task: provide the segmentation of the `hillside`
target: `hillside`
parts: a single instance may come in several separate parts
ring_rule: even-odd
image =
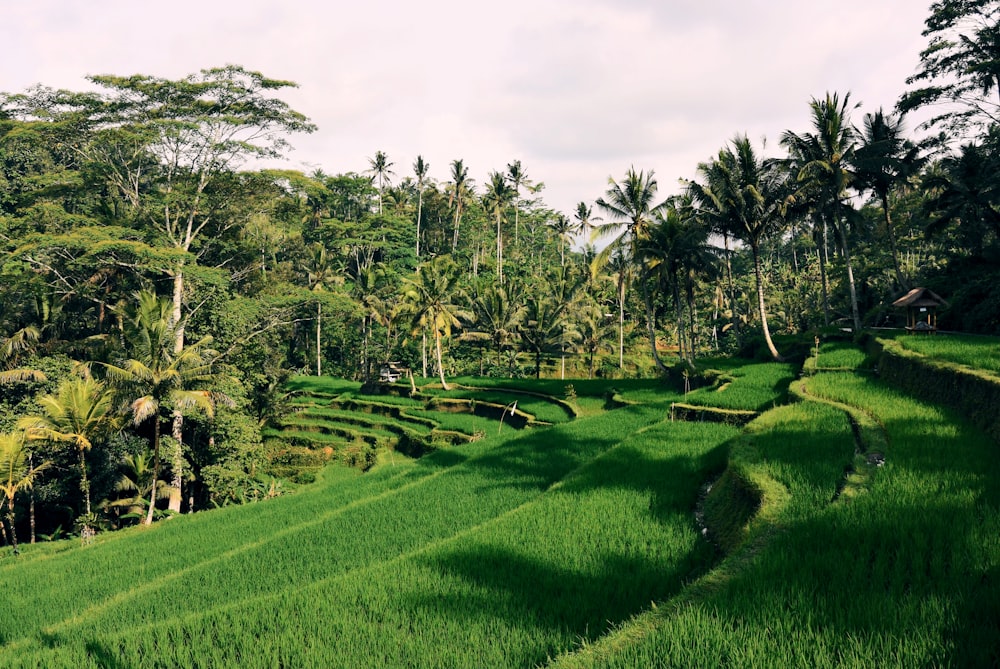
[[[652,381],[575,382],[571,400],[550,381],[533,386],[549,407],[569,403],[578,417],[555,423],[524,414],[524,429],[479,429],[479,438],[429,449],[423,457],[382,460],[364,473],[335,465],[319,470],[315,482],[279,499],[181,517],[155,526],[99,536],[91,545],[63,541],[27,547],[22,557],[0,560],[4,589],[0,618],[0,665],[12,667],[241,666],[395,666],[448,667],[785,665],[790,666],[981,664],[1000,657],[997,568],[1000,564],[1000,472],[995,443],[954,415],[891,390],[865,372],[864,356],[836,354],[856,371],[823,371],[790,387],[798,402],[785,404],[795,369],[788,365],[731,365],[690,397]],[[726,411],[766,411],[744,429],[726,424]],[[695,422],[677,420],[671,406],[682,402],[706,408]],[[512,385],[509,389],[461,390],[471,395],[532,390]],[[705,483],[718,480],[703,503]],[[703,532],[693,511],[709,523]]]

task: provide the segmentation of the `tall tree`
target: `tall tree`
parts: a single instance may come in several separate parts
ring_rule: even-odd
[[[415,334],[431,330],[434,339],[436,360],[442,387],[446,390],[450,389],[445,378],[442,354],[442,338],[451,334],[453,328],[461,327],[461,319],[465,314],[459,300],[459,286],[461,271],[449,254],[445,254],[419,265],[414,276],[404,279],[404,297],[411,320],[411,331]]]
[[[23,432],[13,434],[5,433],[0,435],[0,490],[3,494],[7,508],[6,515],[13,547],[14,553],[18,554],[18,549],[15,525],[15,498],[17,493],[25,489],[31,489],[39,473],[49,467],[51,463],[47,461],[35,466],[30,465]]]
[[[454,207],[452,251],[457,251],[459,236],[459,230],[465,203],[472,189],[472,182],[468,176],[468,170],[462,159],[456,159],[450,164],[451,170],[451,182],[448,188],[449,199],[448,206]]]
[[[654,204],[658,186],[652,170],[647,173],[637,172],[632,166],[621,183],[609,179],[610,186],[605,195],[596,201],[595,205],[613,220],[599,228],[601,236],[615,235],[613,240],[598,257],[606,261],[615,248],[620,249],[631,263],[636,261],[638,243],[648,237],[652,214],[662,204]],[[656,344],[655,321],[652,305],[652,299],[645,282],[641,282],[647,329],[652,355],[657,368],[662,372],[668,371],[659,356]]]
[[[911,286],[909,280],[902,271],[899,259],[898,247],[891,214],[889,201],[892,191],[918,170],[921,164],[918,147],[903,137],[903,125],[900,116],[886,115],[881,109],[874,113],[865,115],[862,129],[858,132],[859,142],[854,154],[854,187],[860,191],[870,190],[878,199],[882,209],[885,228],[890,247],[896,281],[899,288],[908,290]]]
[[[593,207],[586,204],[587,203],[582,201],[578,203],[574,212],[574,231],[579,233],[583,237],[584,245],[591,243],[594,231],[599,227],[595,224],[604,219],[593,215]]]
[[[72,445],[78,453],[80,470],[80,489],[84,496],[86,524],[91,517],[91,499],[85,454],[92,448],[94,442],[106,435],[114,427],[115,421],[112,390],[102,383],[89,377],[67,379],[60,384],[55,394],[45,394],[37,401],[42,410],[41,414],[23,417],[18,423],[28,440],[41,440]]]
[[[920,71],[907,79],[907,84],[921,86],[903,94],[896,106],[902,113],[928,106],[935,106],[941,110],[924,123],[922,127],[938,126],[949,132],[951,140],[966,138],[966,129],[981,129],[1000,122],[1000,3],[996,0],[941,0],[933,3],[922,34],[930,40],[928,45],[920,54]]]
[[[379,149],[373,158],[369,158],[370,173],[377,182],[378,194],[378,214],[382,216],[383,210],[383,197],[386,184],[390,183],[389,176],[394,174],[390,168],[395,164],[388,159],[387,154]]]
[[[709,248],[708,239],[709,229],[694,216],[690,203],[681,198],[672,198],[667,205],[656,212],[649,236],[641,241],[638,248],[642,276],[641,280],[648,282],[656,289],[665,289],[671,294],[675,309],[678,351],[681,359],[693,365],[694,356],[693,343],[685,339],[682,292],[687,288],[694,275],[708,272],[714,265],[714,257]]]
[[[416,245],[415,254],[419,262],[420,254],[421,224],[423,205],[423,192],[429,170],[429,163],[424,160],[422,156],[418,155],[413,164],[414,173],[417,179],[418,201],[416,224]]]
[[[697,206],[716,231],[726,229],[730,235],[746,244],[750,248],[754,266],[758,308],[763,332],[768,349],[775,360],[782,359],[773,342],[767,320],[763,275],[761,267],[761,243],[783,229],[790,196],[784,173],[777,163],[761,160],[745,135],[738,135],[709,162],[699,164],[698,171],[701,181],[689,183],[689,192]]]
[[[181,412],[196,407],[212,417],[218,395],[208,390],[191,386],[210,383],[214,378],[211,365],[210,336],[186,345],[178,353],[174,347],[175,335],[170,303],[146,290],[136,295],[136,304],[131,316],[127,341],[130,346],[131,357],[119,363],[93,363],[103,370],[108,381],[126,400],[135,425],[139,426],[149,421],[152,425],[151,445],[154,457],[153,481],[159,478],[161,464],[161,411],[168,407]],[[180,485],[183,466],[180,434],[175,432],[173,436],[179,447],[172,464],[171,507],[179,511],[181,495]],[[145,521],[147,525],[152,523],[154,504],[150,504]]]
[[[825,221],[837,234],[846,269],[854,332],[860,332],[861,321],[850,246],[849,231],[854,212],[847,202],[847,190],[852,180],[850,165],[856,146],[856,133],[849,120],[850,94],[846,94],[841,101],[837,93],[828,93],[823,100],[813,98],[810,103],[814,132],[799,134],[786,130],[781,136],[781,144],[786,147],[797,170],[799,181],[803,186],[802,196],[813,199]]]
[[[489,212],[494,216],[496,223],[496,272],[498,283],[502,284],[504,280],[503,265],[503,250],[502,225],[506,208],[514,197],[515,191],[511,186],[504,174],[494,170],[489,176],[490,181],[483,199],[484,205]]]
[[[515,245],[518,241],[519,231],[519,221],[520,189],[524,186],[532,185],[524,169],[520,160],[516,160],[507,165],[507,175],[509,182],[513,189],[513,200],[515,227]]]
[[[332,286],[342,282],[343,278],[337,270],[333,260],[322,243],[316,241],[310,248],[305,264],[302,268],[309,290],[316,295],[315,339],[316,351],[316,376],[322,376],[322,294]]]

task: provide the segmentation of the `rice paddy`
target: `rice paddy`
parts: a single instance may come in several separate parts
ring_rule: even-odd
[[[385,460],[366,473],[332,465],[293,495],[104,535],[86,547],[70,541],[25,547],[23,556],[0,558],[0,665],[7,667],[399,667],[996,666],[1000,657],[1000,464],[995,443],[958,416],[900,393],[874,379],[858,350],[823,344],[817,372],[789,404],[789,386],[797,371],[791,364],[746,363],[723,370],[718,383],[687,393],[657,381],[571,382],[493,382],[487,391],[464,387],[454,400],[492,402],[514,397],[537,422],[521,430],[480,414],[439,412],[425,399],[361,395],[359,385],[333,380],[295,379],[296,408],[272,434],[276,440],[295,433],[335,439],[339,429],[388,438],[405,433],[425,440],[449,432],[473,438],[430,450],[420,459]],[[744,429],[715,423],[670,421],[669,404],[681,400],[762,413]],[[880,431],[881,440],[858,442],[859,429]]]

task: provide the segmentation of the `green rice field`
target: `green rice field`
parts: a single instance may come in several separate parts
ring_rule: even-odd
[[[741,362],[720,369],[715,382],[688,393],[657,380],[574,380],[568,398],[564,381],[463,381],[459,399],[486,402],[516,397],[529,411],[563,411],[561,418],[518,429],[472,413],[441,412],[421,399],[363,395],[353,382],[302,377],[292,381],[293,409],[269,437],[280,441],[283,431],[333,438],[338,429],[394,434],[405,429],[428,439],[446,430],[476,438],[430,450],[420,458],[382,458],[366,472],[330,464],[292,494],[97,536],[89,546],[74,540],[28,545],[19,557],[0,552],[0,667],[852,667],[997,666],[1000,660],[1000,446],[956,415],[906,396],[875,379],[858,353],[839,345],[821,348],[818,372],[798,382],[794,364]],[[718,423],[671,421],[669,407],[676,401],[762,412],[744,429]],[[561,402],[577,402],[574,417]]]

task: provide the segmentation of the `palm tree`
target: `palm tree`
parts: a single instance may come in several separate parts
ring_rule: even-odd
[[[608,338],[614,334],[615,329],[614,324],[609,322],[605,317],[602,310],[596,305],[591,305],[580,310],[578,317],[577,326],[580,338],[579,345],[588,356],[588,367],[589,379],[594,377],[594,359],[597,352]]]
[[[939,233],[952,224],[957,224],[960,243],[978,256],[990,240],[1000,238],[1000,189],[996,176],[1000,170],[1000,128],[993,128],[983,144],[971,143],[963,146],[959,155],[946,157],[922,182],[930,195],[924,206],[924,211],[931,217],[925,230],[928,235]]]
[[[847,189],[851,182],[852,176],[849,167],[855,148],[856,133],[849,121],[849,93],[841,100],[836,93],[828,93],[823,101],[813,98],[810,103],[814,132],[799,135],[786,130],[782,135],[780,142],[791,154],[792,163],[797,169],[799,182],[804,186],[802,195],[814,201],[824,220],[838,235],[845,263],[855,333],[860,331],[861,323],[848,236],[848,216],[850,207],[845,202]]]
[[[900,266],[896,238],[890,213],[889,198],[894,188],[916,172],[922,163],[917,146],[903,137],[904,129],[900,116],[885,115],[881,109],[873,114],[865,114],[863,129],[859,132],[860,142],[854,154],[854,187],[860,191],[871,190],[879,200],[883,211],[883,218],[890,247],[897,284],[902,289],[909,289],[910,285]]]
[[[310,253],[303,268],[308,289],[314,293],[322,293],[330,286],[342,282],[342,277],[337,271],[323,244],[316,241],[310,248]],[[322,347],[321,343],[322,327],[322,298],[317,295],[316,304],[316,328],[315,333],[316,355],[316,376],[322,376]]]
[[[413,164],[414,173],[417,178],[418,204],[416,223],[416,247],[415,254],[418,260],[420,256],[420,237],[422,210],[423,192],[426,178],[429,171],[429,164],[424,160],[422,156],[418,155]]]
[[[8,337],[0,337],[0,385],[8,385],[13,383],[29,381],[40,382],[47,380],[45,374],[40,371],[19,367],[20,355],[33,351],[41,335],[40,330],[33,326],[27,326],[18,330]]]
[[[457,250],[459,231],[465,201],[472,188],[472,182],[468,177],[468,170],[461,159],[456,159],[451,162],[451,183],[448,189],[449,197],[448,207],[454,207],[452,251]]]
[[[106,385],[89,377],[64,380],[58,387],[56,394],[46,394],[38,400],[43,414],[23,417],[17,424],[24,431],[27,439],[72,444],[78,451],[81,474],[80,488],[84,495],[86,519],[91,517],[90,485],[88,480],[85,453],[92,448],[93,443],[114,427],[115,419],[113,412],[113,392]]]
[[[458,303],[461,272],[450,255],[445,254],[419,265],[413,277],[404,279],[404,297],[411,320],[411,331],[415,334],[431,329],[434,338],[436,359],[442,387],[449,390],[445,377],[442,356],[442,336],[450,336],[452,329],[461,326],[461,318],[466,315]]]
[[[108,507],[118,510],[124,510],[124,516],[142,518],[148,511],[150,505],[155,508],[155,501],[170,498],[170,486],[160,478],[155,479],[155,499],[150,503],[151,496],[154,487],[153,468],[153,453],[147,449],[143,452],[136,455],[126,454],[122,461],[122,473],[115,485],[115,490],[119,493],[130,495],[107,503]]]
[[[596,206],[610,216],[612,221],[598,228],[601,235],[616,234],[614,240],[598,257],[605,261],[616,248],[622,251],[628,261],[635,262],[637,245],[648,236],[652,215],[660,205],[654,205],[658,186],[652,170],[647,173],[634,171],[634,167],[629,169],[623,182],[619,183],[609,178],[610,187],[604,196],[596,201]],[[657,368],[663,372],[667,371],[658,354],[656,346],[655,325],[651,299],[645,282],[641,282],[648,334],[652,353]]]
[[[7,506],[6,515],[13,547],[14,553],[18,554],[18,549],[14,519],[15,501],[16,494],[22,490],[32,488],[37,475],[51,464],[47,461],[35,466],[30,466],[23,432],[12,434],[8,433],[0,434],[0,490],[3,494]]]
[[[522,320],[525,308],[518,291],[510,283],[503,286],[492,285],[486,287],[469,302],[472,316],[470,331],[477,332],[492,343],[496,353],[496,362],[498,369],[502,364],[502,350],[512,343],[517,336],[519,326]]]
[[[515,217],[515,245],[518,241],[519,227],[519,204],[520,188],[523,186],[530,186],[531,182],[523,168],[520,160],[516,160],[507,165],[507,174],[510,184],[513,188],[513,202]]]
[[[565,268],[565,249],[567,238],[574,228],[568,217],[558,212],[550,221],[550,226],[552,230],[556,235],[558,240],[560,256],[560,266]]]
[[[689,364],[693,364],[693,340],[690,347],[685,345],[682,291],[691,292],[696,275],[707,272],[714,267],[714,256],[709,249],[708,238],[709,231],[694,215],[688,198],[672,198],[666,207],[657,210],[649,237],[640,242],[638,249],[642,270],[642,280],[651,282],[655,288],[664,288],[671,293],[674,302],[679,356]]]
[[[227,399],[208,390],[190,389],[192,385],[211,382],[214,378],[210,360],[213,354],[208,347],[212,338],[207,337],[183,347],[179,352],[174,349],[174,331],[177,326],[172,319],[170,302],[159,298],[151,291],[141,291],[136,296],[137,304],[131,318],[131,331],[128,336],[132,357],[118,364],[94,362],[104,370],[107,380],[128,402],[128,409],[136,426],[152,420],[153,479],[157,479],[160,473],[161,409],[171,405],[175,412],[193,408],[202,409],[209,417],[213,416],[216,401]],[[181,455],[178,451],[174,464],[171,504],[179,507],[180,495]],[[152,524],[154,504],[150,504],[145,523]],[[180,434],[173,437],[180,443]]]
[[[498,283],[502,284],[504,279],[503,272],[503,259],[502,226],[504,211],[514,196],[515,192],[511,187],[503,173],[492,171],[489,176],[490,181],[483,199],[484,207],[494,215],[496,222],[496,258],[497,266],[496,270]]]
[[[750,247],[753,259],[759,311],[765,341],[773,359],[782,360],[772,340],[767,321],[760,253],[761,242],[781,230],[785,223],[785,215],[791,199],[784,174],[777,163],[762,161],[757,155],[747,137],[738,135],[709,162],[699,164],[698,171],[704,182],[689,182],[689,193],[697,206],[716,231],[724,230]]]
[[[594,232],[598,227],[595,223],[603,220],[603,218],[594,216],[592,207],[582,201],[578,203],[574,212],[574,221],[573,231],[581,234],[584,240],[584,244],[590,243]]]
[[[369,159],[370,169],[369,171],[378,182],[378,213],[380,216],[383,212],[383,194],[385,185],[389,183],[389,175],[395,174],[389,168],[394,165],[383,151],[376,151],[375,156]]]
[[[566,318],[567,303],[539,290],[529,297],[525,305],[525,313],[520,329],[521,340],[529,351],[534,354],[536,378],[540,378],[541,361],[543,354],[559,352],[563,351],[566,344],[572,343],[576,338],[575,330],[571,328]]]

